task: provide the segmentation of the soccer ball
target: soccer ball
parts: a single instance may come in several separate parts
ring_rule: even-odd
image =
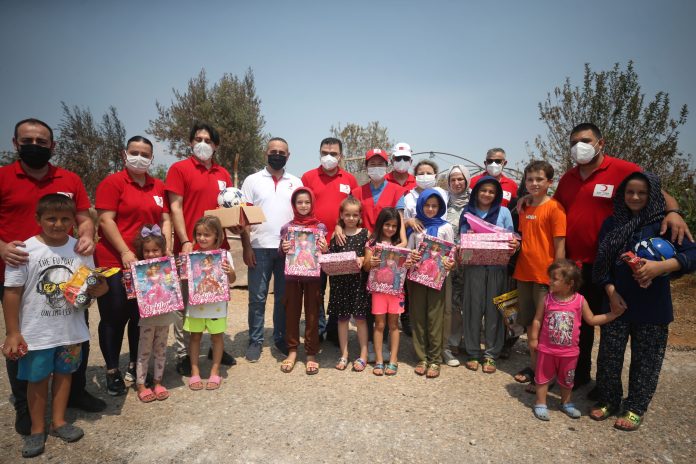
[[[245,204],[246,202],[242,193],[240,190],[234,187],[229,187],[222,190],[219,194],[217,198],[217,202],[219,206],[223,207],[228,208]]]
[[[635,249],[636,254],[641,258],[654,261],[662,261],[670,259],[676,255],[676,251],[673,245],[668,241],[659,237],[655,237],[640,241],[636,244]]]

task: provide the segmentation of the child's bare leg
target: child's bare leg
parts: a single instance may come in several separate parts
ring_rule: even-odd
[[[536,387],[536,404],[539,405],[546,405],[546,400],[550,382],[548,382],[544,384],[537,384]]]
[[[27,391],[27,398],[30,416],[31,418],[31,434],[36,434],[45,432],[45,416],[48,392],[48,381],[50,376],[38,382],[28,382]]]
[[[562,404],[566,404],[571,402],[572,390],[572,388],[566,388],[559,385],[561,393],[561,402]]]
[[[212,350],[212,364],[211,369],[210,376],[219,376],[219,372],[222,358],[224,341],[223,340],[223,332],[218,334],[211,334]]]
[[[368,332],[367,323],[365,319],[356,319],[357,331],[358,338],[360,347],[360,358],[367,361],[368,351]]]
[[[53,373],[52,392],[52,428],[56,429],[66,424],[65,417],[65,413],[67,406],[70,391],[72,376],[71,374],[65,374]]]
[[[388,317],[389,330],[390,352],[390,363],[397,364],[398,362],[399,336],[399,330],[398,326],[399,318],[399,314],[389,314]]]
[[[386,314],[375,315],[375,320],[373,338],[373,342],[377,364],[384,364],[382,349],[383,343],[383,334],[386,321]]]
[[[342,358],[348,359],[348,332],[349,320],[338,320],[338,330],[339,346]]]
[[[199,361],[200,349],[200,345],[202,336],[202,332],[190,332],[190,339],[189,354],[191,365],[191,376],[200,376]]]

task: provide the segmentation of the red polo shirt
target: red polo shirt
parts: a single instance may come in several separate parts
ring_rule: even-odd
[[[163,182],[146,174],[145,183],[142,187],[132,179],[127,170],[124,169],[107,177],[98,185],[96,192],[95,207],[100,210],[116,211],[115,221],[119,232],[131,251],[134,251],[133,242],[141,227],[146,223],[162,225],[162,213],[169,213],[169,204]],[[99,266],[118,267],[122,265],[120,254],[116,249],[103,235],[95,248],[95,263]]]
[[[203,216],[205,211],[217,208],[217,196],[221,190],[233,185],[228,170],[214,162],[209,170],[192,155],[187,159],[174,163],[169,169],[165,184],[165,191],[183,196],[182,207],[187,233],[189,240],[194,241],[193,230],[196,221]],[[175,233],[175,240],[174,251],[180,251],[179,240]],[[229,248],[227,241],[223,239],[223,248]]]
[[[385,177],[386,181],[393,183],[402,188],[404,192],[408,192],[416,187],[416,180],[414,174],[408,174],[408,177],[405,183],[402,185],[394,178],[395,171],[390,171]]]
[[[49,170],[43,178],[38,180],[27,175],[21,166],[20,160],[0,168],[0,239],[6,242],[17,240],[26,240],[31,237],[38,234],[41,230],[35,218],[37,202],[43,195],[54,193],[62,193],[68,195],[75,201],[78,212],[88,211],[90,207],[90,202],[84,186],[81,180],[76,174],[61,168],[49,164]],[[4,282],[5,266],[4,262],[0,259],[0,282]]]
[[[342,201],[350,194],[353,189],[358,187],[357,181],[353,175],[342,169],[338,168],[337,173],[332,176],[328,175],[321,166],[306,172],[301,179],[303,185],[312,189],[315,197],[314,214],[326,227],[328,232],[327,240],[330,240],[333,233],[339,217],[339,208]]]
[[[501,174],[499,181],[501,185],[503,192],[503,197],[501,205],[507,207],[512,200],[517,197],[518,186],[516,182],[503,174]],[[485,172],[484,173],[477,175],[471,179],[470,187],[469,185],[470,191],[476,185],[477,181],[484,177],[490,175]]]
[[[361,201],[362,207],[362,226],[366,228],[371,234],[374,230],[377,218],[382,209],[388,207],[396,207],[399,200],[404,194],[404,190],[397,184],[386,181],[384,187],[379,196],[377,203],[374,202],[370,181],[363,186],[355,188],[351,193],[354,197]]]
[[[562,176],[553,197],[565,208],[567,220],[566,255],[569,259],[586,263],[594,263],[598,245],[598,235],[602,224],[606,218],[613,214],[613,197],[620,183],[630,174],[640,170],[639,166],[630,162],[609,156],[605,154],[601,165],[585,180],[581,179],[579,167],[576,166]]]

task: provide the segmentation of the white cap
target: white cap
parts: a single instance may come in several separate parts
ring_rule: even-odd
[[[397,157],[406,156],[410,158],[412,157],[412,151],[410,145],[406,143],[401,142],[396,144],[392,150],[392,157]]]

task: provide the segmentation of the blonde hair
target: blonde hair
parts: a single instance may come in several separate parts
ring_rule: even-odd
[[[357,206],[360,216],[358,220],[357,226],[360,227],[362,223],[362,203],[356,198],[349,194],[341,203],[339,209],[339,214],[338,223],[342,228],[346,227],[344,222],[341,216],[345,208],[349,206]]]

